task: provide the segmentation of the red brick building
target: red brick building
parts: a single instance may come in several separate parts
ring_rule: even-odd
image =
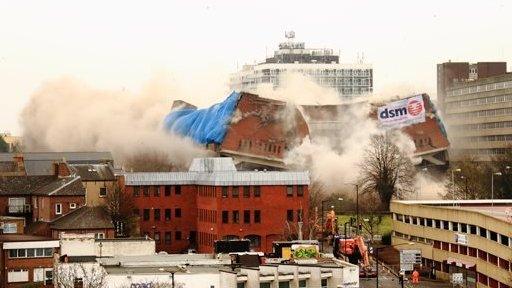
[[[41,287],[53,287],[52,281],[53,277],[52,272],[53,269],[54,253],[58,253],[59,245],[59,241],[37,236],[21,235],[0,235],[1,250],[0,268],[2,268],[0,272],[0,287],[11,288],[23,287],[30,283],[38,283],[42,285]]]
[[[194,160],[188,172],[150,173],[125,173],[125,192],[133,196],[136,208],[134,212],[139,216],[141,233],[155,238],[157,250],[171,252],[181,252],[191,248],[197,248],[198,252],[207,253],[213,251],[214,241],[220,239],[245,238],[250,240],[255,251],[271,252],[273,241],[282,239],[288,222],[293,226],[302,218],[306,219],[309,206],[309,176],[307,172],[251,171],[237,171],[231,158],[203,158]]]

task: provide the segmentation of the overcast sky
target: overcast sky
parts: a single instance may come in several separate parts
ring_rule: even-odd
[[[270,54],[284,38],[284,30],[294,30],[298,40],[304,40],[309,47],[327,47],[341,50],[341,62],[355,62],[358,53],[364,52],[366,61],[374,65],[374,84],[376,90],[403,85],[417,87],[417,91],[435,93],[436,63],[447,61],[512,61],[512,40],[510,29],[512,6],[511,1],[361,1],[265,1],[80,1],[14,1],[0,1],[0,131],[21,132],[18,123],[18,115],[32,93],[43,81],[69,75],[78,78],[95,87],[109,89],[127,89],[135,91],[156,72],[166,70],[180,88],[191,91],[207,88],[212,93],[203,93],[205,100],[215,100],[227,93],[227,77],[238,65],[264,60],[266,48]]]

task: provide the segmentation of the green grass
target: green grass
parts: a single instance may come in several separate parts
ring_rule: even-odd
[[[384,215],[382,220],[376,230],[376,234],[384,235],[389,234],[392,232],[392,219],[391,215]],[[343,225],[345,222],[349,222],[351,217],[355,217],[355,215],[338,215],[338,225]],[[364,215],[360,215],[361,219],[364,219],[365,217]],[[339,232],[343,233],[342,231]]]

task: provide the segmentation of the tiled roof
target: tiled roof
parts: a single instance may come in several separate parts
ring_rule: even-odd
[[[85,191],[79,177],[72,177],[60,178],[53,176],[11,176],[7,177],[0,177],[0,195],[80,195],[85,195]]]
[[[54,220],[50,225],[51,229],[62,230],[89,229],[113,229],[114,227],[112,223],[112,220],[105,208],[101,207],[93,207],[83,206],[73,211]]]
[[[114,181],[115,178],[112,166],[109,164],[73,164],[69,166],[73,172],[79,175],[82,181]]]

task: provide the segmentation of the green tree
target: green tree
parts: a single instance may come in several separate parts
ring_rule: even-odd
[[[0,135],[0,152],[2,153],[11,152],[9,151],[9,147],[8,143],[6,143],[3,137],[3,136]]]
[[[491,194],[491,184],[492,166],[485,162],[480,161],[470,156],[465,156],[459,161],[452,163],[452,168],[447,170],[447,178],[451,180],[446,183],[446,188],[447,194],[443,196],[446,199],[483,199],[490,198]],[[452,181],[452,171],[453,173],[453,184]]]

